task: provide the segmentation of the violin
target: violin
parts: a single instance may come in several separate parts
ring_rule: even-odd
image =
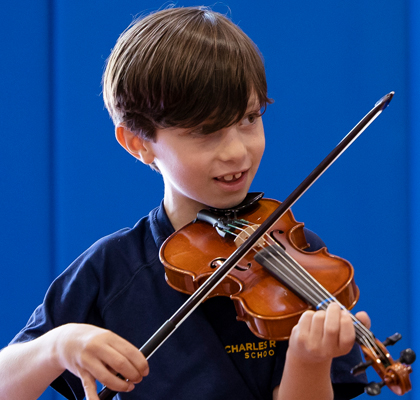
[[[295,220],[290,208],[377,117],[389,104],[395,93],[391,92],[381,98],[362,119],[282,203],[268,199],[262,199],[262,193],[251,194],[239,205],[229,210],[208,209],[201,211],[195,220],[169,237],[161,247],[160,258],[165,267],[167,283],[175,289],[192,295],[158,330],[139,350],[148,359],[206,298],[218,295],[229,296],[234,302],[239,320],[245,321],[253,333],[262,338],[277,340],[287,339],[302,313],[309,308],[325,310],[331,302],[338,303],[342,309],[351,309],[358,300],[359,292],[354,280],[354,272],[350,263],[342,258],[329,254],[326,248],[310,253],[306,251],[308,245],[304,233],[304,225]],[[356,376],[371,365],[382,379],[379,383],[372,382],[365,387],[365,392],[370,395],[377,395],[385,385],[398,395],[403,395],[412,388],[409,376],[412,370],[410,365],[415,361],[415,353],[410,349],[403,350],[398,360],[393,360],[386,348],[400,339],[401,335],[395,333],[382,343],[352,315],[356,333],[356,340],[360,345],[366,361],[354,367],[352,371]],[[111,400],[117,393],[104,386],[98,395],[101,400]]]
[[[287,340],[303,312],[309,309],[326,309],[331,302],[338,303],[342,309],[351,310],[359,298],[359,291],[354,280],[354,269],[348,261],[329,253],[326,246],[311,253],[304,232],[304,224],[296,221],[289,208],[285,213],[229,273],[212,291],[208,297],[227,296],[234,302],[238,320],[246,322],[250,330],[258,337],[268,340]],[[160,259],[164,265],[167,283],[174,289],[187,294],[193,294],[233,252],[245,242],[250,236],[281,203],[272,199],[263,199],[263,193],[250,193],[237,209],[224,210],[214,209],[200,211],[196,219],[173,234],[165,241],[160,250]],[[399,333],[387,338],[385,345],[377,340],[371,331],[352,316],[356,332],[356,340],[361,347],[367,361],[354,367],[352,373],[357,376],[371,364],[382,379],[381,383],[370,383],[365,390],[369,395],[379,394],[382,386],[386,385],[396,394],[401,395],[412,389],[409,375],[412,371],[410,364],[416,359],[412,349],[404,349],[399,360],[394,361],[384,346],[394,344],[402,337]]]
[[[352,308],[358,299],[359,292],[354,280],[353,268],[349,262],[339,257],[329,254],[326,248],[313,252],[305,252],[309,245],[306,241],[302,223],[296,221],[291,210],[288,210],[241,261],[235,267],[220,284],[214,288],[208,297],[227,296],[234,302],[238,320],[246,322],[249,328],[256,336],[266,340],[284,340],[289,338],[291,331],[304,311],[316,306],[332,295],[348,309]],[[198,213],[197,219],[174,233],[165,241],[160,250],[160,258],[165,268],[165,275],[167,283],[176,290],[190,295],[194,293],[226,260],[281,203],[271,199],[262,199],[263,193],[250,193],[247,197],[254,197],[251,205],[245,205],[241,211],[203,210]],[[286,253],[292,262],[282,264]]]

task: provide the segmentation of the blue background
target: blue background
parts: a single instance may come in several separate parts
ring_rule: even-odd
[[[275,101],[264,117],[268,148],[252,189],[265,191],[267,197],[283,200],[385,93],[396,91],[389,107],[293,207],[295,217],[322,237],[331,252],[347,259],[353,264],[361,296],[356,310],[368,310],[373,322],[372,330],[381,341],[398,330],[404,337],[391,351],[395,359],[403,348],[410,347],[420,351],[420,330],[417,306],[419,300],[420,268],[418,248],[420,154],[418,99],[420,72],[420,7],[415,0],[381,0],[265,1],[232,0],[217,4],[212,8],[229,15],[256,43],[264,55],[270,95]],[[128,155],[115,141],[113,125],[103,105],[100,83],[105,61],[118,36],[138,13],[148,12],[169,4],[156,1],[112,0],[18,0],[2,3],[0,89],[0,274],[0,347],[5,346],[26,322],[33,309],[40,303],[49,284],[72,260],[98,238],[122,227],[131,226],[159,202],[164,194],[161,177]],[[414,364],[413,389],[404,399],[420,399],[420,366]],[[398,398],[387,389],[383,389],[381,400]],[[59,399],[49,389],[42,400]],[[194,2],[182,1],[178,6],[199,5]]]

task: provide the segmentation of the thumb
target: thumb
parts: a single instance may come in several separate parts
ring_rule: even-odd
[[[79,372],[86,398],[86,400],[99,400],[99,398],[97,392],[96,380],[95,379],[90,373],[86,372]]]

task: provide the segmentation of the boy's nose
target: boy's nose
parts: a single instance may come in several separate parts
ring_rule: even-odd
[[[241,160],[247,153],[247,149],[244,136],[238,129],[234,124],[232,127],[224,128],[222,137],[224,138],[220,143],[219,150],[219,158],[223,161],[232,161]]]

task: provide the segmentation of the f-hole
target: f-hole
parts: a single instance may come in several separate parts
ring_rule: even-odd
[[[210,266],[212,269],[216,269],[220,267],[226,260],[225,258],[216,258],[211,262]],[[249,262],[245,265],[247,266],[236,265],[235,268],[236,269],[240,271],[245,271],[249,269],[253,263]]]
[[[270,235],[275,242],[281,247],[285,250],[286,250],[285,246],[278,240],[278,236],[282,236],[280,235],[284,234],[284,231],[280,230],[274,230],[272,231],[271,231]],[[277,234],[277,239],[276,237]]]

